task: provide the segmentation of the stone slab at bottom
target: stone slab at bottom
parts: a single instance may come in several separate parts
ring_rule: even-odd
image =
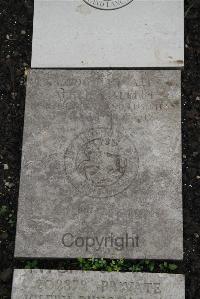
[[[185,285],[184,276],[179,274],[141,273],[134,273],[128,272],[124,273],[114,272],[75,271],[57,270],[41,270],[37,269],[31,270],[18,269],[14,271],[12,299],[84,299],[173,299],[171,298],[181,299],[185,299]]]

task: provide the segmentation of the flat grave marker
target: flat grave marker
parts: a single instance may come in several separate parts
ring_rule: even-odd
[[[22,270],[14,270],[14,277],[12,295],[12,299],[170,299],[174,298],[179,299],[184,299],[185,295],[184,276],[179,274],[173,275],[174,274],[132,273],[128,272],[124,273],[114,272],[110,273],[106,272],[92,272],[53,270]]]
[[[32,68],[60,68],[70,67],[74,68],[109,67],[182,67],[184,64],[184,0],[74,0],[35,0],[34,5],[33,41],[32,56]]]
[[[31,70],[28,80],[24,129],[23,146],[15,257],[48,257],[61,258],[92,257],[117,258],[182,259],[183,253],[182,202],[181,123],[181,71],[130,71],[46,70]]]

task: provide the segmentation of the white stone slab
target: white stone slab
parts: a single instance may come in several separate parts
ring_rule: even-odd
[[[35,0],[34,11],[33,41],[32,56],[32,67],[38,68],[77,67],[179,67],[183,66],[184,54],[184,0],[84,0]]]
[[[23,152],[19,200],[16,248],[15,255],[19,257],[108,257],[182,259],[183,252],[182,243],[182,233],[181,134],[181,71],[142,71],[32,70],[28,80],[23,145]]]
[[[106,272],[92,272],[56,270],[15,270],[14,275],[12,295],[12,299],[173,299],[185,299],[185,286],[184,275],[177,274],[179,275],[150,273],[118,273],[114,272],[110,273]]]

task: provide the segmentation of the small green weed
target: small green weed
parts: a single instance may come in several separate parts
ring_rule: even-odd
[[[33,269],[37,268],[38,264],[37,260],[33,260],[35,261],[27,261],[25,267],[25,269]]]
[[[6,205],[2,205],[0,208],[0,216],[5,216],[8,211],[8,209]]]
[[[165,272],[169,271],[173,271],[177,269],[177,265],[176,264],[166,263],[168,262],[164,262],[160,264],[159,267],[161,271]]]
[[[178,268],[176,264],[175,264],[164,262],[160,264],[156,264],[155,262],[148,260],[144,260],[137,262],[125,261],[124,259],[114,260],[106,260],[102,258],[100,259],[91,258],[89,259],[79,258],[78,261],[79,265],[82,269],[86,271],[93,270],[105,271],[110,272],[115,271],[117,272],[122,271],[143,272],[141,271],[150,272],[156,271],[159,272],[169,272],[174,271]]]

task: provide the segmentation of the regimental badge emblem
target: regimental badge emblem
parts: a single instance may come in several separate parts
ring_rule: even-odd
[[[133,1],[134,0],[83,0],[84,2],[93,7],[98,9],[105,10],[113,10],[121,8],[127,5]]]
[[[73,140],[66,150],[64,158],[66,175],[71,184],[83,195],[99,198],[104,198],[116,195],[122,192],[130,186],[134,181],[138,172],[139,162],[138,153],[132,141],[126,136],[119,132],[113,132],[112,130],[104,128],[97,128],[83,132]]]

